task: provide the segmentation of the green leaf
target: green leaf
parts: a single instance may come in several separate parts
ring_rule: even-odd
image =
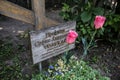
[[[64,3],[63,2],[62,12],[70,12],[70,6],[68,4]]]
[[[94,18],[93,16],[90,22],[90,25],[93,29],[94,23]]]
[[[93,10],[93,14],[96,15],[103,15],[104,13],[104,9],[102,8],[94,8]]]
[[[86,50],[86,48],[88,44],[86,38],[83,38],[82,36],[82,41],[84,50]]]
[[[84,35],[88,32],[84,29],[86,28],[82,28],[81,30],[83,35],[84,33]]]
[[[82,13],[81,16],[81,20],[84,22],[88,22],[91,18],[92,17],[91,13],[90,13],[86,11]]]

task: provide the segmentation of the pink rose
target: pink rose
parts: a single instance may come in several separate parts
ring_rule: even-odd
[[[97,29],[102,28],[104,23],[106,19],[104,16],[96,16],[94,21],[95,29]]]
[[[76,32],[72,30],[70,30],[66,38],[66,42],[69,44],[72,44],[74,41],[75,43],[75,41],[78,36],[77,32]]]

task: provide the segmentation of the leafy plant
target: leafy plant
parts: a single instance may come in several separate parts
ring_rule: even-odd
[[[1,40],[0,41],[0,59],[3,60],[7,59],[12,55],[13,49],[12,44],[9,42],[5,42]]]
[[[13,46],[13,43],[9,41],[6,41],[0,40],[0,80],[29,80],[30,78],[22,74],[21,69],[22,69],[21,64],[20,58],[19,55],[20,54],[16,54],[18,53],[20,52],[17,52],[15,55],[14,51],[15,53],[14,49],[15,50]],[[19,46],[15,46],[18,48],[15,49],[19,49],[17,50],[22,52],[21,48],[19,48]]]
[[[112,15],[114,14],[110,14],[108,15],[107,16],[107,20],[105,25],[105,29],[106,29],[104,33],[104,35],[105,33],[104,38],[110,41],[111,42],[115,43],[119,43],[120,41],[119,37],[120,39],[120,26],[119,28],[120,22],[120,15],[114,15],[116,14]]]
[[[77,25],[76,29],[79,34],[78,41],[76,42],[80,42],[82,39],[83,38],[87,40],[88,41],[90,41],[90,37],[91,37],[94,31],[93,20],[94,22],[94,17],[97,15],[101,15],[106,17],[106,23],[105,27],[101,30],[98,31],[95,39],[101,38],[104,39],[108,38],[106,39],[113,42],[119,42],[120,40],[118,40],[118,39],[120,35],[119,27],[120,23],[120,15],[117,15],[113,12],[115,12],[115,7],[116,1],[114,4],[108,0],[99,0],[101,1],[97,0],[66,0],[64,4],[63,2],[63,6],[60,14],[64,20],[65,19],[66,21],[71,20],[75,20],[77,23]],[[112,7],[110,6],[113,5]]]
[[[5,62],[0,63],[1,68],[0,71],[0,76],[1,74],[0,79],[3,80],[7,80],[11,79],[12,80],[17,79],[21,79],[22,80],[22,76],[20,64],[18,62],[18,58],[16,57],[12,60],[14,61],[9,61],[5,63]]]
[[[54,67],[53,65],[51,69],[50,67],[46,73],[45,71],[42,75],[42,73],[37,75],[32,78],[32,80],[111,80],[107,77],[105,77],[101,76],[99,72],[93,69],[89,66],[83,61],[75,60],[77,59],[73,56],[72,56],[69,64],[66,65],[63,60],[59,59],[57,64],[54,65]]]
[[[95,5],[91,2],[93,1],[87,0],[89,1],[85,2],[81,0],[67,0],[66,3],[63,4],[63,6],[62,10],[60,14],[63,18],[63,19],[68,20],[75,20],[77,23],[77,27],[76,29],[79,34],[78,42],[79,41],[83,40],[82,39],[82,37],[86,38],[87,40],[91,40],[90,39],[94,31],[94,24],[93,26],[94,17],[97,15],[104,15],[104,9],[99,7],[93,6]],[[97,37],[100,37],[98,36],[103,35],[103,33],[101,30],[97,33]]]

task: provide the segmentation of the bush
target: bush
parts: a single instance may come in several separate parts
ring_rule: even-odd
[[[62,10],[60,14],[63,18],[63,19],[68,20],[75,20],[77,23],[77,27],[76,29],[79,34],[79,36],[78,40],[81,41],[82,37],[87,38],[85,39],[90,40],[91,37],[94,31],[94,26],[93,22],[96,15],[104,15],[104,9],[99,7],[95,7],[93,3],[89,1],[87,2],[85,2],[81,0],[82,1],[78,0],[67,0],[69,1],[65,1],[67,2],[63,4],[63,6]],[[101,36],[99,35],[103,35],[103,34],[102,30],[99,30],[98,34],[97,32],[97,37]],[[69,2],[70,1],[72,2]]]
[[[98,15],[106,16],[106,24],[103,28],[103,29],[98,31],[96,35],[96,39],[100,38],[104,39],[108,38],[106,39],[113,42],[119,42],[118,38],[120,38],[120,33],[119,29],[120,21],[120,15],[117,15],[113,12],[115,12],[115,8],[114,7],[116,6],[111,7],[112,3],[107,0],[103,1],[104,2],[96,0],[96,3],[95,0],[67,0],[64,4],[63,2],[63,6],[60,14],[64,20],[65,19],[67,21],[71,20],[75,20],[77,22],[77,26],[76,29],[79,34],[78,40],[79,42],[84,38],[89,41],[90,41],[90,37],[91,37],[94,31],[94,26],[93,24],[94,18],[97,14]],[[99,3],[101,4],[97,5],[99,1]],[[109,2],[109,6],[108,4]]]
[[[75,59],[73,55],[70,60],[69,64],[66,65],[63,60],[59,59],[57,63],[58,64],[53,65],[55,66],[50,66],[47,72],[44,72],[42,75],[42,73],[33,77],[32,80],[111,80],[107,77],[104,77],[100,75],[100,73],[96,70],[93,69],[84,62],[85,61],[80,60],[80,61]]]
[[[119,43],[120,41],[119,37],[120,39],[120,26],[119,28],[120,22],[120,15],[112,14],[110,14],[106,16],[107,18],[106,25],[105,23],[105,28],[104,37],[102,38],[109,40],[111,42],[115,43]]]

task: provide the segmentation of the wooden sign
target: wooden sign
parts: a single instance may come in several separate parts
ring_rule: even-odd
[[[64,23],[57,26],[47,28],[47,29],[36,31],[31,31],[30,33],[31,45],[32,51],[33,63],[35,64],[47,59],[60,54],[65,52],[67,50],[73,49],[75,46],[73,42],[73,44],[69,44],[69,45],[65,42],[67,34],[68,34],[69,30],[75,30],[76,22],[66,22],[68,23]]]

